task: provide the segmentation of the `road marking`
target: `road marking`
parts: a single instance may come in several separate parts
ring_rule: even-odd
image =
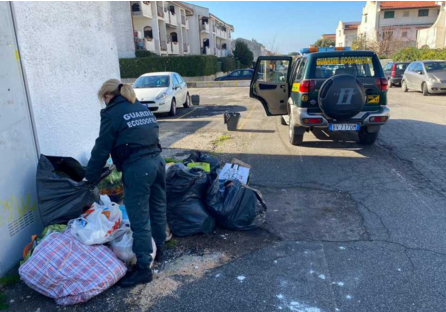
[[[256,106],[254,105],[256,104],[254,104],[248,115],[244,120],[242,124],[239,128],[239,130],[242,130],[244,127],[248,119],[249,119],[253,112]]]
[[[194,108],[194,109],[187,113],[175,119],[181,119],[190,114],[194,112],[197,108]]]

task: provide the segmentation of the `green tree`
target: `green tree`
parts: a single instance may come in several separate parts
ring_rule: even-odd
[[[331,39],[327,38],[320,38],[322,39],[318,39],[313,45],[313,46],[318,47],[328,47],[335,46],[335,41]]]
[[[242,66],[246,67],[250,67],[252,65],[254,56],[253,55],[252,51],[248,48],[247,44],[241,41],[237,40],[235,43],[235,48],[233,52],[235,59],[241,62]]]

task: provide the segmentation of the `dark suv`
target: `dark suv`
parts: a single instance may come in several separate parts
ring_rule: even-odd
[[[401,86],[401,81],[404,73],[407,67],[410,63],[410,62],[393,62],[386,64],[383,70],[384,70],[385,77],[387,78],[389,83],[389,87],[392,87],[396,85]]]
[[[372,144],[376,141],[381,126],[389,120],[389,110],[387,106],[387,97],[388,83],[378,58],[374,52],[366,51],[330,51],[307,54],[300,58],[293,64],[291,57],[262,56],[257,59],[255,72],[264,74],[260,77],[255,73],[250,85],[250,97],[257,99],[262,103],[268,116],[282,115],[282,124],[289,124],[290,143],[297,146],[302,143],[305,132],[318,128],[334,131],[357,131],[360,144]]]

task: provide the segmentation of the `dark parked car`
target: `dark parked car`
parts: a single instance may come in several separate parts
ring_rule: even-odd
[[[389,83],[389,87],[395,86],[396,85],[401,86],[401,83],[402,77],[407,67],[410,63],[411,62],[391,62],[386,65],[383,70],[384,70],[385,77],[387,78]]]
[[[219,81],[238,80],[251,80],[254,72],[254,70],[250,69],[246,69],[242,70],[236,70],[225,76],[222,76],[215,79],[215,81]]]

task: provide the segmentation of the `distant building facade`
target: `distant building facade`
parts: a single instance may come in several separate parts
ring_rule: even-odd
[[[340,21],[336,30],[335,38],[336,46],[337,47],[351,47],[352,43],[357,39],[357,33],[360,22],[346,22]]]
[[[265,56],[267,55],[267,51],[264,45],[258,42],[254,39],[250,40],[242,38],[236,38],[238,39],[234,40],[233,46],[235,46],[235,41],[240,41],[246,43],[249,49],[253,52],[253,57],[254,55],[253,61],[255,62],[259,56]]]
[[[440,8],[440,12],[436,21],[430,28],[419,30],[417,38],[417,44],[418,48],[425,47],[436,49],[446,48],[446,6],[445,2],[439,2]]]

